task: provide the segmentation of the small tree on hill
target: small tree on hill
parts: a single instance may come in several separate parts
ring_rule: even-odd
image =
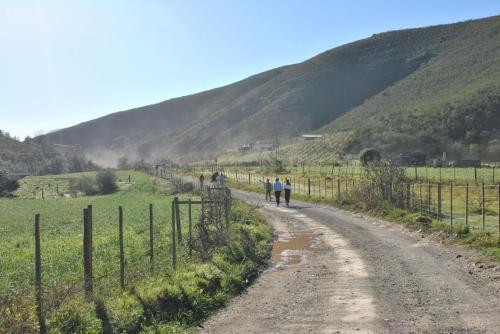
[[[114,172],[107,170],[105,171],[101,171],[97,173],[96,182],[99,193],[103,194],[107,194],[115,192],[118,188],[118,187],[116,183],[116,176]]]
[[[17,180],[9,180],[4,172],[0,172],[0,197],[4,197],[9,196],[10,193],[18,189],[19,188],[19,184]]]

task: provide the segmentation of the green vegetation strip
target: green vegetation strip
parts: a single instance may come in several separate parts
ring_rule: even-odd
[[[72,174],[53,177],[32,177],[24,179],[15,199],[0,199],[0,226],[3,237],[0,241],[0,301],[0,327],[9,329],[9,333],[27,333],[38,332],[33,293],[34,285],[34,214],[39,212],[42,217],[42,267],[46,321],[50,333],[96,333],[127,332],[166,333],[190,330],[245,287],[266,261],[270,253],[271,231],[264,219],[251,207],[236,200],[232,212],[229,242],[216,250],[208,262],[202,262],[195,256],[189,260],[186,243],[177,247],[178,264],[175,270],[171,265],[171,205],[172,199],[170,185],[167,181],[136,172],[117,172],[119,191],[110,195],[98,196],[67,197],[65,193],[70,178],[80,178],[83,174]],[[82,290],[83,282],[82,240],[83,224],[82,210],[89,204],[93,204],[95,301],[86,301]],[[118,232],[118,205],[124,208],[124,230],[126,286],[124,290],[120,289]],[[149,268],[149,204],[154,204],[154,271]],[[53,189],[55,183],[62,194],[35,199],[33,194],[34,189]],[[182,230],[186,240],[188,230],[187,210],[182,209]],[[200,212],[199,207],[193,206],[193,222],[197,221]],[[180,199],[189,197],[181,194]]]

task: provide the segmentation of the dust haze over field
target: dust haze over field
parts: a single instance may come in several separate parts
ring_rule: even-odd
[[[500,153],[500,134],[497,128],[500,106],[500,16],[483,19],[419,29],[412,29],[383,33],[327,51],[302,63],[276,68],[223,87],[130,110],[116,113],[42,136],[52,143],[79,145],[89,157],[104,165],[113,165],[119,157],[126,156],[132,159],[168,158],[183,162],[215,158],[226,151],[249,142],[274,142],[277,135],[280,143],[289,143],[302,133],[316,132],[335,137],[340,133],[347,134],[337,152],[351,151],[356,153],[365,145],[378,145],[385,153],[394,154],[401,150],[425,150],[432,156],[446,150],[455,158],[474,157],[490,159]]]

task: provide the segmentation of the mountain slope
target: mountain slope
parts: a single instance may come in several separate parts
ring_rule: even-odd
[[[468,101],[478,100],[474,97],[495,94],[500,75],[499,55],[500,39],[499,31],[500,17],[418,29],[404,30],[380,34],[333,49],[301,63],[270,70],[224,87],[110,115],[49,134],[45,137],[52,143],[80,145],[87,154],[101,163],[113,164],[119,156],[150,159],[163,157],[183,161],[213,158],[230,148],[252,141],[274,141],[277,136],[282,144],[304,132],[316,131],[335,136],[337,132],[351,133],[351,140],[343,140],[344,149],[356,150],[370,143],[375,143],[388,153],[401,149],[427,147],[420,137],[422,133],[413,130],[435,123],[434,114],[452,101],[459,106],[463,94],[468,94]],[[453,146],[458,141],[462,151],[469,151],[470,143],[460,136],[453,140],[444,135]],[[497,130],[482,134],[487,142],[498,138]],[[411,129],[407,129],[408,120],[424,114],[428,116],[413,121]],[[402,133],[415,132],[406,142],[402,138]],[[476,153],[481,154],[480,144],[472,143]],[[440,119],[447,121],[447,111],[442,111]],[[302,144],[297,152],[307,151],[307,144]],[[489,122],[498,120],[494,117],[486,118]],[[387,132],[390,136],[379,136]]]
[[[29,173],[34,175],[51,174],[56,174],[66,172],[78,172],[97,168],[92,162],[86,159],[78,147],[55,145],[51,145],[45,140],[41,140],[41,143],[37,143],[28,138],[22,142],[12,137],[7,133],[0,130],[0,172],[4,171],[16,173]]]
[[[440,156],[443,151],[447,151],[452,158],[471,157],[491,160],[500,159],[500,22],[499,17],[467,22],[459,25],[448,26],[449,35],[441,35],[435,47],[430,43],[427,47],[428,52],[436,53],[433,58],[417,71],[371,98],[319,131],[327,134],[344,130],[353,131],[351,147],[355,151],[367,146],[377,146],[387,153],[418,149],[426,152],[431,156]],[[439,46],[445,43],[446,47]]]

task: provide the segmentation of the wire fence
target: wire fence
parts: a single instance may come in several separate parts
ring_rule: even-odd
[[[213,237],[213,233],[220,233],[229,227],[231,211],[231,193],[227,188],[202,186],[198,184],[186,183],[181,179],[162,173],[159,177],[165,178],[169,177],[174,187],[172,200],[167,203],[168,197],[157,207],[152,204],[146,205],[141,209],[137,206],[130,208],[123,206],[116,206],[116,212],[99,212],[96,205],[89,205],[82,209],[80,222],[81,234],[75,229],[75,238],[68,240],[57,239],[57,231],[50,231],[43,227],[44,213],[34,215],[34,243],[32,251],[35,255],[31,268],[22,267],[15,271],[15,263],[0,261],[0,272],[9,274],[12,281],[9,291],[0,291],[0,323],[3,328],[12,328],[25,312],[19,302],[34,306],[39,330],[42,334],[47,332],[46,319],[47,312],[53,312],[67,301],[79,296],[84,296],[88,300],[97,302],[111,296],[118,291],[131,287],[145,278],[162,277],[177,266],[181,266],[191,260],[194,250],[198,259],[203,259],[213,245],[208,244],[212,239],[223,240]],[[180,198],[175,195],[188,191],[192,196]],[[205,239],[200,241],[200,226],[204,227]],[[129,219],[132,209],[134,213],[134,219]],[[65,222],[61,221],[59,226],[65,226]],[[224,227],[214,229],[213,226]],[[31,277],[35,277],[34,283]]]
[[[400,167],[405,170],[405,175],[410,179],[414,181],[451,182],[464,184],[467,183],[484,183],[495,184],[500,182],[499,170],[496,163],[489,165],[483,165],[480,167],[435,167],[430,166],[408,167]],[[288,164],[280,165],[281,174],[309,176],[309,177],[324,176],[348,178],[363,177],[365,168],[357,161],[345,161],[341,163],[325,164]],[[205,164],[193,164],[184,167],[194,172],[211,170],[212,171],[231,171],[248,172],[261,174],[270,173],[276,169],[275,166],[249,163],[245,164],[219,164],[207,163]]]
[[[456,226],[466,226],[472,231],[483,231],[500,236],[500,183],[496,184],[481,182],[464,183],[460,182],[436,182],[428,180],[406,178],[405,209],[425,215],[437,220]],[[288,178],[292,187],[292,195],[297,194],[305,196],[336,201],[341,201],[349,197],[355,196],[354,192],[366,181],[361,173],[357,174],[309,175],[304,175],[293,173],[288,170],[280,173],[269,172],[251,169],[246,166],[240,168],[236,166],[202,166],[198,165],[186,167],[182,171],[197,175],[204,175],[207,180],[214,171],[224,174],[226,180],[253,186],[265,193],[265,184],[268,179],[272,183],[278,176],[282,181]]]

